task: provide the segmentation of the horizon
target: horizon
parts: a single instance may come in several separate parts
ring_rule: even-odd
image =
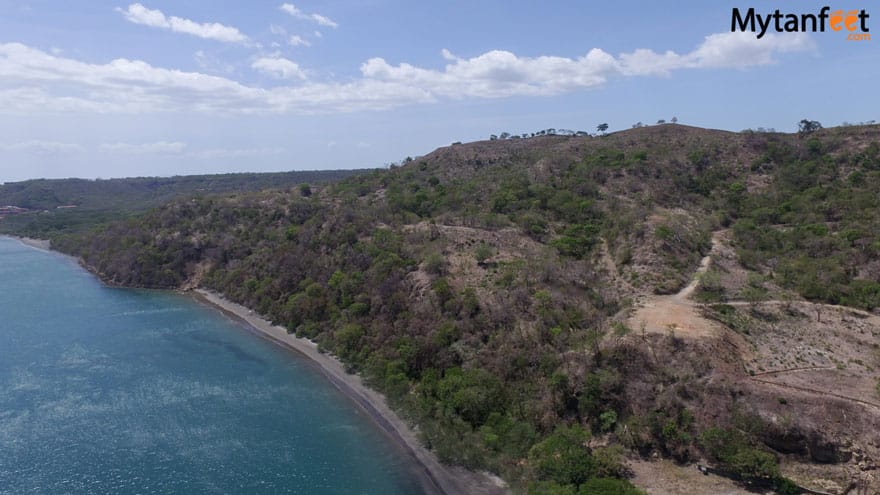
[[[680,124],[736,132],[753,127],[793,133],[802,118],[817,120],[827,127],[876,119],[880,107],[872,85],[880,74],[873,41],[853,42],[838,33],[755,33],[731,31],[731,9],[752,7],[761,15],[782,7],[777,3],[687,2],[672,7],[634,2],[579,5],[488,2],[417,5],[395,1],[263,2],[220,5],[205,0],[79,3],[59,6],[43,0],[25,3],[0,0],[7,14],[0,18],[0,102],[0,183],[39,178],[121,178],[234,173],[377,168],[459,141],[472,142],[505,132],[520,134],[551,127],[594,133],[602,122],[613,132],[676,117]],[[822,6],[791,4],[785,10],[810,13]],[[834,95],[852,95],[853,104],[842,104]]]
[[[4,185],[34,181],[50,181],[81,180],[94,182],[99,181],[148,179],[168,179],[185,177],[260,174],[280,174],[296,172],[344,171],[351,170],[366,171],[385,170],[393,166],[404,166],[407,159],[418,159],[440,149],[451,146],[464,145],[483,142],[525,139],[540,137],[545,137],[545,135],[533,135],[526,137],[522,137],[524,133],[512,133],[510,138],[491,139],[496,135],[492,134],[488,137],[471,141],[452,142],[438,147],[425,153],[410,156],[395,162],[387,162],[380,166],[367,166],[356,168],[337,168],[311,169],[307,168],[286,170],[262,171],[232,170],[199,174],[153,175],[94,177],[36,177],[20,180],[0,181],[0,185]],[[632,131],[659,126],[678,126],[710,131],[737,133],[751,132],[767,134],[798,134],[798,131],[790,132],[780,131],[773,128],[748,128],[737,131],[688,125],[680,122],[661,122],[663,123],[645,124],[608,132],[604,134],[591,133],[586,136],[580,136],[561,134],[558,131],[567,129],[559,128],[544,127],[543,130],[551,129],[558,132],[546,135],[546,136],[599,138],[623,132]],[[823,126],[821,130],[854,127],[865,127],[880,125],[874,119],[866,122],[845,122],[835,126]]]

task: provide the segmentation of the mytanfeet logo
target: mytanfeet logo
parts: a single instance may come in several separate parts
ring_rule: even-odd
[[[773,29],[777,32],[826,32],[827,28],[834,32],[842,32],[847,34],[847,40],[856,41],[867,41],[871,39],[868,25],[869,13],[864,9],[833,9],[829,6],[824,6],[816,13],[783,13],[779,9],[763,15],[750,8],[744,13],[738,8],[732,8],[731,31],[750,31],[755,33],[758,39],[762,38],[769,30]]]

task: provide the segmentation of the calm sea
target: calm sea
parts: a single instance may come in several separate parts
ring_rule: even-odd
[[[18,494],[35,493],[290,493],[313,494],[400,494],[421,492],[409,462],[358,409],[302,358],[248,333],[240,324],[184,296],[166,292],[107,288],[68,258],[30,248],[14,240],[0,237],[0,493]]]

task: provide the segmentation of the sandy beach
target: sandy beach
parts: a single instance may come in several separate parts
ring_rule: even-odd
[[[313,342],[288,334],[284,327],[273,325],[246,307],[227,300],[218,294],[202,289],[195,289],[196,299],[216,307],[246,323],[261,336],[299,353],[311,360],[337,388],[352,400],[396,443],[408,454],[419,468],[425,493],[449,495],[466,494],[499,494],[508,493],[501,480],[487,473],[478,473],[442,464],[435,455],[421,445],[414,432],[396,413],[389,408],[383,396],[367,387],[359,376],[346,373],[341,362],[329,355],[320,353]]]
[[[49,240],[38,239],[23,237],[15,237],[9,236],[18,240],[23,243],[29,246],[44,250],[51,250],[51,241]]]

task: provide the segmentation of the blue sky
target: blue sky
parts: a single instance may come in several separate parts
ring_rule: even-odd
[[[451,142],[477,140],[502,131],[521,133],[550,127],[592,131],[604,121],[613,131],[676,116],[683,124],[732,130],[763,127],[792,132],[802,117],[818,120],[827,126],[880,119],[878,100],[880,13],[873,3],[853,1],[832,8],[864,8],[876,18],[878,40],[854,42],[841,33],[769,34],[758,41],[752,33],[730,33],[731,8],[800,13],[817,12],[825,3],[797,0],[745,3],[716,1],[666,2],[564,2],[470,1],[420,2],[381,0],[281,1],[18,1],[0,0],[0,182],[40,177],[113,177],[205,173],[375,167],[425,153]]]

